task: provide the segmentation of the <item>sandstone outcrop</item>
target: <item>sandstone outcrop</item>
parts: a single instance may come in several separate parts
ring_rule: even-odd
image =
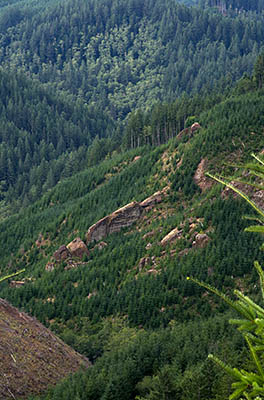
[[[86,235],[87,244],[93,241],[98,241],[110,234],[115,232],[119,232],[123,228],[129,227],[131,225],[141,216],[143,210],[138,202],[132,202],[121,208],[109,215],[100,220],[96,223],[90,227]]]
[[[191,137],[193,134],[195,132],[202,127],[200,125],[198,122],[196,122],[194,123],[189,127],[185,128],[181,131],[179,133],[177,136],[177,138],[181,139],[182,137],[187,136],[187,135]]]
[[[206,246],[210,239],[207,234],[203,233],[204,234],[200,233],[196,234],[195,238],[192,244],[193,247],[204,248]]]
[[[91,226],[88,230],[86,237],[86,242],[87,244],[93,241],[99,241],[110,234],[115,232],[119,232],[123,228],[129,227],[130,226],[141,217],[142,213],[152,207],[156,204],[161,203],[169,188],[165,187],[164,189],[155,193],[140,203],[135,201],[128,204],[117,210],[111,214],[101,219]]]
[[[206,177],[205,174],[207,166],[207,161],[206,159],[202,159],[199,164],[195,173],[194,178],[195,183],[199,186],[202,191],[204,191],[212,186],[213,183],[212,180]]]
[[[202,127],[200,125],[198,122],[196,122],[192,124],[191,127],[191,133],[193,133]]]
[[[9,286],[14,288],[18,288],[25,285],[25,281],[18,281],[12,280],[9,285]]]
[[[139,203],[141,207],[146,208],[154,206],[154,205],[162,202],[164,194],[164,192],[160,191],[159,191],[155,193],[154,194],[143,201]]]
[[[95,247],[96,248],[98,248],[98,250],[102,250],[109,245],[105,242],[103,241],[99,242]]]
[[[177,227],[174,229],[165,236],[161,241],[161,245],[165,246],[168,243],[176,239],[178,239],[180,238],[182,234],[182,230],[179,230]]]
[[[72,257],[76,257],[77,258],[82,259],[84,255],[89,255],[89,252],[85,243],[78,237],[76,238],[66,246],[70,253]]]
[[[63,261],[71,257],[71,254],[67,247],[64,245],[62,245],[58,250],[54,252],[53,256],[56,261],[59,262]]]

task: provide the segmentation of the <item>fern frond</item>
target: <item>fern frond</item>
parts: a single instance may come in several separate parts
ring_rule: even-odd
[[[255,158],[260,164],[264,166],[264,162],[257,156],[253,153],[251,153],[251,156]]]
[[[237,193],[249,203],[253,209],[255,209],[264,219],[264,214],[263,210],[258,207],[256,203],[251,200],[247,195],[229,183],[217,177],[210,174],[211,173],[206,173],[206,175],[210,177],[220,183],[228,187]]]
[[[244,294],[237,290],[234,290],[235,295],[246,305],[251,309],[255,311],[259,317],[264,318],[264,309],[257,304],[253,301],[247,296],[243,295]]]
[[[254,361],[258,371],[263,380],[264,380],[264,372],[259,359],[251,342],[248,336],[249,335],[244,335],[245,338],[249,347],[252,358]]]
[[[191,281],[206,289],[220,297],[220,298],[228,304],[233,308],[237,309],[236,304],[236,303],[223,293],[219,291],[219,290],[212,286],[195,278],[191,277],[187,277],[186,279]]]
[[[241,378],[244,378],[242,374],[235,368],[233,368],[226,364],[217,357],[211,354],[209,354],[208,357],[208,359],[210,359],[216,363],[219,366],[223,369],[231,376],[236,379],[241,380]],[[246,381],[245,383],[247,383]]]
[[[264,233],[264,226],[262,225],[254,225],[250,226],[246,228],[245,229],[246,232]]]
[[[26,269],[23,269],[15,273],[13,273],[11,274],[0,278],[0,282],[4,281],[5,280],[18,275],[26,271],[24,270]]]
[[[264,301],[264,272],[258,261],[255,261],[254,264],[255,269],[256,269],[260,279],[260,282],[262,297]]]

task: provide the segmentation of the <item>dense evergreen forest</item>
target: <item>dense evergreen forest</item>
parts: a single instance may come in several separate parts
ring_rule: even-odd
[[[68,0],[60,2],[51,0],[45,8],[43,2],[23,2],[4,8],[0,22],[0,43],[1,47],[0,64],[14,70],[25,71],[29,76],[37,78],[43,83],[69,93],[103,110],[115,118],[124,119],[128,113],[137,108],[150,108],[159,101],[172,100],[184,92],[199,92],[203,86],[213,87],[220,80],[234,81],[246,73],[251,73],[253,65],[262,45],[264,37],[263,14],[241,13],[235,18],[212,12],[205,7],[187,7],[174,0],[133,0],[129,1],[105,0]]]
[[[20,74],[13,74],[0,70],[0,91],[1,95],[0,106],[0,128],[1,132],[0,143],[0,195],[8,202],[12,202],[13,206],[24,205],[39,198],[41,194],[51,188],[61,179],[71,175],[94,161],[90,156],[89,147],[93,141],[112,136],[115,123],[105,115],[80,101],[74,102],[69,98],[47,90],[37,83],[29,80]],[[108,140],[108,152],[112,148]],[[114,146],[114,138],[112,138],[112,146]],[[105,152],[102,147],[101,152]]]
[[[0,296],[38,319],[79,352],[91,360],[93,366],[69,378],[39,396],[28,397],[33,400],[223,400],[228,398],[231,388],[231,380],[206,358],[211,351],[230,365],[251,365],[241,336],[227,323],[232,314],[222,302],[185,279],[190,275],[229,293],[236,287],[258,300],[257,273],[252,270],[253,260],[263,261],[260,235],[243,231],[249,222],[241,217],[249,213],[249,206],[204,176],[206,170],[240,180],[247,176],[239,166],[249,161],[252,151],[263,160],[264,104],[264,7],[262,1],[218,0],[110,0],[4,0],[0,7],[0,277],[25,268],[25,272],[11,281],[1,282]],[[98,243],[88,241],[87,232],[91,225],[131,202],[140,202],[161,190],[163,199],[143,211],[135,223],[105,237]],[[53,261],[56,251],[78,237],[88,246],[83,257]],[[261,193],[248,186],[242,186],[257,201],[261,201]],[[163,239],[176,229],[178,236],[165,244]],[[198,237],[206,238],[205,244],[199,244]]]
[[[191,137],[176,137],[161,146],[138,147],[123,154],[116,155],[100,164],[62,181],[32,205],[25,207],[21,213],[1,221],[1,260],[5,271],[7,264],[10,271],[26,266],[25,283],[21,288],[10,288],[7,282],[1,285],[1,296],[34,315],[92,361],[93,367],[67,380],[45,395],[44,399],[159,399],[183,399],[196,398],[197,391],[203,400],[227,398],[230,388],[230,381],[217,367],[213,367],[205,358],[211,350],[230,363],[245,361],[243,341],[228,325],[230,314],[219,300],[211,298],[205,299],[201,290],[186,281],[186,276],[190,274],[228,291],[237,286],[247,288],[257,298],[256,277],[252,271],[252,260],[262,258],[259,248],[262,238],[242,231],[248,224],[240,218],[249,211],[244,203],[231,197],[223,200],[218,187],[214,186],[204,192],[193,181],[194,174],[201,159],[208,158],[208,168],[222,170],[224,161],[247,160],[251,151],[259,152],[259,146],[263,141],[263,90],[255,88],[244,94],[231,94],[210,108],[206,106],[198,116],[203,130]],[[82,260],[83,265],[69,269],[64,261],[51,272],[45,271],[45,266],[56,249],[79,235],[83,240],[90,225],[109,213],[132,200],[140,201],[168,183],[171,188],[168,197],[158,206],[150,211],[134,226],[105,238],[107,246],[100,250],[89,244],[90,255]],[[164,247],[160,243],[161,239],[176,226],[184,232],[181,239]],[[196,232],[206,233],[210,239],[208,246],[201,248],[193,248],[194,222]],[[148,257],[146,265],[140,268],[140,259]],[[36,245],[40,237],[42,245]],[[181,167],[176,167],[182,158]]]
[[[244,3],[245,12],[226,16],[213,12],[213,3],[199,3],[197,7],[190,7],[194,2],[178,3],[174,0],[162,1],[150,0],[112,1],[108,0],[92,1],[73,0],[61,1],[10,0],[1,3],[0,16],[1,116],[1,128],[4,132],[0,140],[0,197],[15,211],[35,200],[62,179],[90,165],[94,165],[110,153],[146,144],[158,145],[177,135],[185,126],[186,117],[198,114],[206,107],[210,107],[220,100],[224,89],[229,90],[233,83],[244,74],[252,74],[253,66],[261,49],[264,36],[262,10],[259,2]],[[240,1],[226,3],[226,8],[241,9]]]

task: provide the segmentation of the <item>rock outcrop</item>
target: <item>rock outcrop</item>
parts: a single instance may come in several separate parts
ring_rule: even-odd
[[[179,133],[177,136],[177,138],[181,139],[183,137],[188,135],[190,138],[194,133],[195,132],[201,128],[200,124],[198,122],[194,122],[190,127],[185,128],[181,131]]]
[[[35,395],[47,390],[48,386],[54,385],[69,374],[76,372],[82,366],[87,368],[90,364],[89,360],[76,352],[64,343],[45,327],[35,319],[13,307],[6,301],[0,298],[0,335],[1,339],[0,344],[0,400],[6,399],[27,398],[31,395]]]
[[[53,256],[56,261],[59,262],[63,261],[71,257],[71,254],[67,247],[64,245],[62,245],[58,250],[54,252]]]
[[[66,246],[70,253],[72,257],[82,259],[84,255],[89,255],[89,252],[85,243],[78,237],[76,238]]]
[[[162,202],[165,195],[168,190],[168,187],[165,187],[162,191],[158,191],[148,198],[141,202],[132,202],[117,210],[111,214],[103,218],[91,226],[88,231],[86,235],[86,240],[87,244],[93,241],[99,241],[110,234],[114,232],[118,232],[122,229],[130,226],[141,217],[142,213],[146,210],[150,209],[155,205]]]
[[[203,248],[206,247],[206,246],[210,239],[207,234],[203,233],[197,233],[192,244],[193,247]]]
[[[154,194],[143,201],[139,203],[141,207],[146,208],[148,208],[160,203],[163,201],[164,193],[164,191],[159,191],[155,193]]]
[[[105,242],[103,241],[99,242],[94,248],[94,249],[97,248],[98,250],[102,250],[109,245]]]
[[[191,127],[191,133],[193,133],[202,127],[200,125],[198,122],[196,122],[192,124]]]
[[[195,173],[194,178],[195,183],[199,186],[202,191],[204,191],[212,186],[213,183],[212,180],[206,177],[205,174],[207,166],[207,161],[206,159],[202,159],[199,164]]]
[[[17,288],[21,287],[25,285],[25,281],[18,281],[12,280],[9,285],[10,287]]]
[[[90,227],[86,235],[87,244],[93,241],[98,241],[110,234],[115,232],[119,232],[123,228],[129,227],[131,225],[142,215],[143,209],[138,202],[132,202],[121,208],[109,215],[100,220],[96,223]]]
[[[176,239],[178,239],[180,238],[182,234],[182,230],[179,230],[177,227],[174,229],[165,236],[161,241],[161,245],[164,246],[168,244],[170,242]]]

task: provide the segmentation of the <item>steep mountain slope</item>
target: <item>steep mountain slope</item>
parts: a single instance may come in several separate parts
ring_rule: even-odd
[[[72,349],[64,343],[36,320],[24,313],[20,312],[5,301],[0,298],[0,333],[1,337],[0,352],[0,368],[1,372],[0,379],[0,398],[5,399],[26,397],[30,394],[39,393],[47,388],[48,385],[53,385],[63,378],[70,374],[75,372],[82,367],[85,368],[90,365],[89,361],[85,357],[78,354]]]
[[[162,398],[168,392],[167,399],[186,399],[190,393],[188,382],[192,382],[193,394],[199,389],[202,400],[225,398],[229,389],[229,384],[217,369],[209,367],[205,361],[209,346],[224,352],[226,359],[243,359],[243,348],[240,340],[227,325],[228,315],[224,307],[214,299],[206,300],[199,289],[186,281],[186,275],[193,275],[226,290],[239,287],[246,291],[247,285],[255,296],[255,276],[250,273],[253,259],[262,259],[259,236],[242,232],[247,222],[241,219],[241,215],[247,213],[247,205],[223,192],[203,175],[206,169],[230,174],[231,170],[226,161],[233,164],[249,159],[250,152],[262,153],[263,147],[263,111],[264,101],[263,90],[254,90],[244,94],[231,93],[216,104],[208,105],[196,115],[200,129],[186,129],[167,143],[155,148],[148,146],[136,148],[126,153],[117,155],[60,183],[21,213],[6,219],[0,223],[1,265],[6,272],[26,266],[26,273],[19,288],[2,285],[0,295],[34,315],[51,328],[76,349],[93,361],[94,367],[66,382],[47,394],[47,399],[104,399],[134,399],[138,396],[148,399]],[[128,211],[147,203],[148,207],[133,214],[133,225],[127,223],[129,216]],[[88,250],[81,254],[74,253],[73,243],[81,243],[79,237]],[[91,242],[92,225],[97,223],[97,234],[98,243]],[[163,193],[153,204],[148,197],[163,189]]]
[[[114,123],[105,115],[81,101],[75,102],[70,98],[60,96],[53,91],[46,89],[36,82],[31,81],[22,74],[10,73],[0,69],[0,91],[1,95],[0,106],[0,199],[5,198],[7,202],[20,205],[35,201],[43,193],[56,184],[61,178],[69,176],[73,173],[84,168],[89,162],[89,152],[88,148],[92,143],[95,137],[100,138],[109,136],[113,133]]]

